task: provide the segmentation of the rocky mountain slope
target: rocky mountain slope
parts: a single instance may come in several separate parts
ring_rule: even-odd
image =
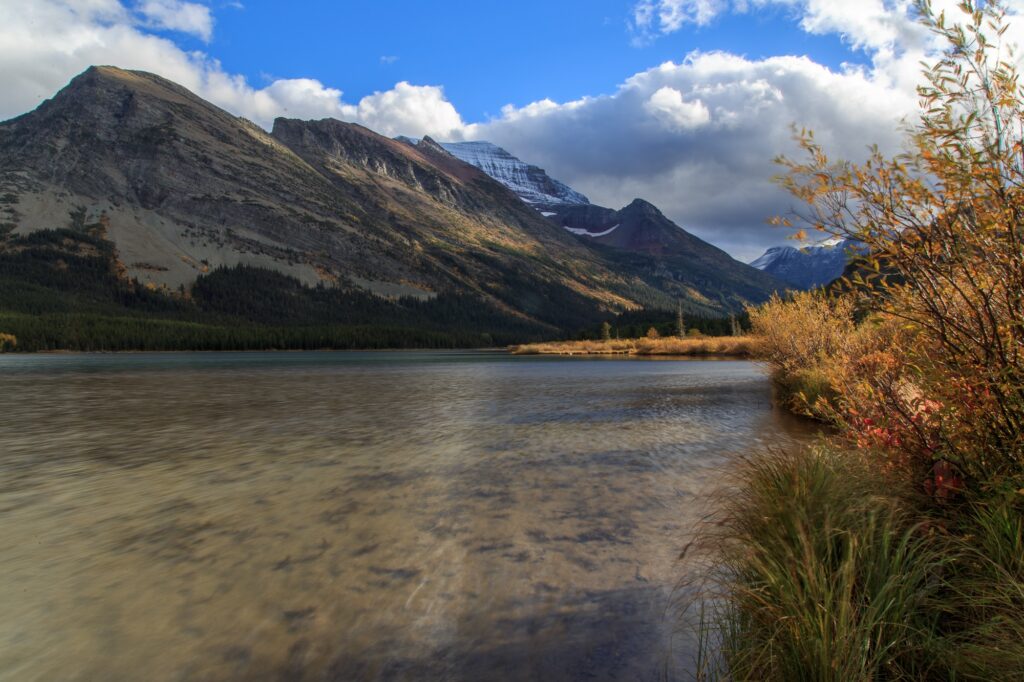
[[[561,182],[552,178],[541,168],[525,163],[502,148],[487,141],[471,141],[469,142],[441,143],[442,147],[454,156],[477,168],[510,189],[526,202],[541,210],[549,207],[561,205],[585,205],[590,203],[587,197]]]
[[[751,266],[770,274],[796,288],[803,289],[810,289],[826,285],[842,275],[851,258],[863,251],[859,245],[848,240],[842,240],[837,243],[799,248],[788,246],[772,247],[757,259],[751,262]]]
[[[104,67],[90,69],[35,111],[0,125],[0,194],[11,197],[9,221],[15,235],[66,225],[69,213],[83,209],[90,221],[101,215],[129,278],[175,290],[218,266],[251,265],[281,271],[311,286],[319,283],[361,288],[380,294],[428,297],[446,290],[471,291],[500,306],[529,315],[535,292],[518,290],[506,281],[524,276],[541,287],[549,283],[569,298],[579,297],[610,308],[635,306],[637,302],[623,295],[630,279],[610,271],[597,256],[559,231],[487,175],[457,160],[426,139],[414,148],[350,123],[278,120],[271,134],[206,102],[173,83],[149,74]]]
[[[483,141],[439,144],[446,150],[483,171],[507,187],[553,222],[591,246],[612,248],[602,251],[621,268],[640,273],[659,288],[685,292],[685,297],[706,300],[709,293],[716,300],[736,294],[757,299],[762,291],[785,288],[778,279],[760,273],[684,230],[668,219],[653,205],[639,198],[619,211],[591,204],[585,196],[549,176],[540,168],[527,164],[496,145]],[[725,281],[730,283],[725,287],[718,286]],[[411,138],[401,138],[408,142],[415,143]]]
[[[752,301],[760,296],[759,292],[784,288],[776,278],[735,260],[725,252],[692,235],[667,218],[657,207],[641,199],[636,199],[626,207],[616,210],[593,205],[565,205],[552,208],[549,219],[586,243],[600,247],[623,267],[643,272],[662,288],[681,287],[693,296],[725,296],[738,295]],[[728,287],[721,286],[728,281]]]
[[[334,321],[340,310],[358,310],[359,324],[375,324],[367,307],[404,300],[449,301],[432,309],[406,310],[408,320],[442,316],[454,295],[461,316],[481,330],[494,326],[495,315],[545,336],[592,323],[615,311],[649,306],[670,308],[679,298],[693,314],[722,314],[746,301],[763,299],[779,283],[765,276],[757,288],[743,278],[733,283],[728,272],[680,281],[629,263],[553,224],[501,183],[426,137],[413,145],[381,136],[363,127],[334,120],[308,121],[277,119],[271,133],[218,108],[177,85],[152,74],[93,66],[33,112],[0,124],[0,256],[13,262],[42,247],[53,268],[68,268],[85,251],[111,255],[110,273],[120,282],[189,300],[219,301],[217,311],[268,325],[275,321],[268,311],[288,310],[276,292],[282,281],[264,276],[259,287],[267,307],[257,311],[242,291],[218,292],[210,285],[249,287],[267,271],[302,282],[289,295],[304,297],[310,286],[328,292],[296,308],[311,311],[308,325]],[[34,281],[0,284],[0,310],[23,304]],[[586,198],[553,183],[547,196],[570,202]],[[381,299],[354,298],[347,307],[321,297],[375,294]],[[248,268],[238,276],[221,275],[225,269]],[[34,266],[18,270],[46,279]],[[391,310],[385,318],[401,322],[403,315]],[[96,290],[114,291],[107,281]]]

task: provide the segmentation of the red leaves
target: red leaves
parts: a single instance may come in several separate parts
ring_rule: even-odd
[[[945,502],[953,499],[964,490],[964,480],[955,470],[952,464],[944,460],[940,460],[934,464],[923,484],[926,493],[937,500]]]

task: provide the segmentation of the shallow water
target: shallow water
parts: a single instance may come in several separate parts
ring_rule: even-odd
[[[769,384],[757,367],[744,361],[531,358],[492,353],[265,353],[0,356],[0,633],[0,680],[181,680],[600,679],[684,679],[692,655],[684,634],[674,632],[673,589],[682,575],[676,558],[708,504],[707,495],[735,455],[808,438],[808,426],[771,408]]]

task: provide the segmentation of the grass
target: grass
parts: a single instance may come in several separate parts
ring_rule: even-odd
[[[668,337],[598,341],[592,340],[537,343],[510,346],[510,352],[520,355],[543,354],[574,355],[629,355],[652,356],[723,356],[746,357],[752,353],[754,346],[753,338],[745,336],[729,337],[704,337],[690,338]]]
[[[999,504],[965,504],[959,526],[942,523],[925,501],[856,454],[820,447],[806,452],[769,454],[743,463],[724,503],[723,516],[700,543],[710,549],[712,588],[702,593],[699,679],[848,681],[853,680],[1024,680],[1024,528],[1017,498]]]

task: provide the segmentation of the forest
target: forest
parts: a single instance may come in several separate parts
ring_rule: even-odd
[[[270,270],[248,266],[215,269],[199,277],[191,288],[172,291],[143,285],[125,275],[113,243],[106,239],[102,223],[86,224],[80,211],[72,213],[67,227],[37,231],[23,236],[7,234],[0,243],[0,332],[6,335],[0,350],[35,351],[70,350],[92,351],[441,348],[493,347],[565,336],[596,338],[602,321],[612,320],[622,337],[641,336],[653,325],[667,330],[677,323],[674,311],[634,311],[615,316],[585,301],[566,301],[560,293],[538,285],[531,294],[540,317],[531,320],[503,310],[478,296],[445,291],[427,300],[410,297],[387,299],[359,290],[328,286],[307,287],[294,278]],[[687,324],[708,333],[728,328],[729,319],[687,318]],[[530,288],[530,281],[514,281],[515,291]],[[551,321],[557,309],[565,319]]]

